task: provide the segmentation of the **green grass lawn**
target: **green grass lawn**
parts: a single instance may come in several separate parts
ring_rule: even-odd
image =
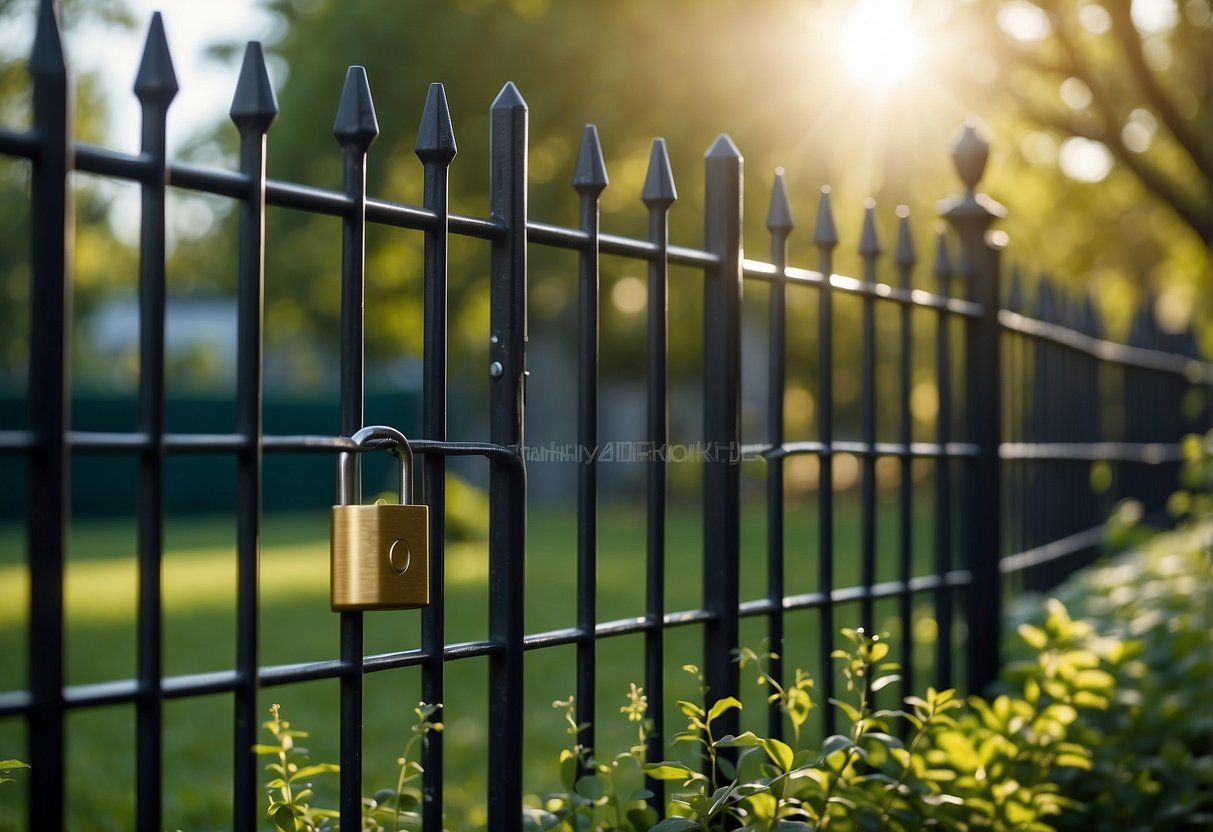
[[[129,678],[135,672],[135,523],[128,520],[77,522],[71,530],[67,590],[67,674],[70,685]],[[169,518],[163,576],[166,673],[178,674],[231,668],[235,657],[235,592],[234,521],[230,518]],[[338,617],[328,609],[328,521],[326,512],[266,516],[262,535],[261,658],[263,664],[331,659],[338,655]],[[220,695],[165,703],[165,828],[189,830],[230,829],[232,697]],[[68,724],[68,811],[72,829],[127,830],[133,817],[134,707],[113,706],[72,712]],[[482,827],[486,772],[487,661],[463,660],[446,665],[445,724],[447,813],[453,828]],[[575,513],[537,507],[529,519],[526,628],[531,633],[575,625]],[[525,783],[528,791],[543,794],[558,788],[557,753],[567,742],[561,715],[550,707],[553,701],[575,690],[573,647],[531,651],[526,656]],[[604,620],[643,615],[644,513],[640,506],[604,504],[599,515],[598,619]],[[394,785],[394,762],[405,743],[420,689],[418,670],[373,673],[365,679],[365,782],[367,792]],[[22,527],[0,529],[0,691],[24,688],[27,680],[27,581]],[[446,556],[448,642],[487,638],[487,546],[482,542],[449,543]],[[628,748],[636,736],[617,711],[630,681],[642,682],[642,641],[638,635],[599,642],[597,744],[606,757]],[[313,734],[308,744],[313,760],[337,760],[339,688],[334,680],[272,688],[261,692],[262,706],[281,702],[286,719]],[[667,610],[690,609],[700,605],[701,524],[698,505],[672,507],[668,522]],[[788,593],[815,591],[817,571],[815,501],[786,514]],[[668,733],[683,727],[672,701],[696,696],[695,683],[677,669],[685,662],[702,662],[701,627],[688,627],[668,632]],[[756,504],[743,511],[742,598],[761,597],[767,584],[765,512]],[[382,652],[414,648],[419,644],[419,612],[407,611],[366,614],[366,650]],[[859,580],[857,501],[843,498],[837,508],[836,576],[839,587]],[[818,673],[818,615],[805,611],[788,617],[788,662]],[[878,513],[879,581],[895,578],[896,506],[891,502]],[[932,572],[930,505],[924,501],[915,508],[915,574]],[[0,785],[0,831],[25,829],[22,788]],[[21,719],[0,720],[0,759],[28,754]],[[764,689],[746,685],[747,720],[759,728]],[[766,625],[758,619],[743,621],[743,641],[759,647]],[[318,802],[335,803],[336,777],[317,779]],[[877,605],[885,629],[897,631],[896,603]],[[853,604],[837,612],[837,625],[857,624],[858,609]],[[931,663],[928,643],[915,656],[921,673]],[[921,613],[928,640],[931,628],[929,598],[923,598]]]

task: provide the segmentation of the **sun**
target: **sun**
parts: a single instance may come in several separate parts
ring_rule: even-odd
[[[921,56],[921,45],[910,19],[911,0],[859,0],[843,24],[839,44],[840,53],[844,64],[854,78],[881,87],[890,86],[906,78],[915,69]]]

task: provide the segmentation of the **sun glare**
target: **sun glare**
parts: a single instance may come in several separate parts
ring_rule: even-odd
[[[840,52],[844,63],[853,77],[876,86],[889,86],[902,80],[913,71],[921,55],[921,45],[910,20],[910,0],[859,0],[843,25],[840,40]]]

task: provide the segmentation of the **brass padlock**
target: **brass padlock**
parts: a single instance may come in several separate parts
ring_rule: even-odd
[[[338,458],[338,505],[332,507],[331,556],[331,606],[334,611],[350,611],[417,608],[429,605],[428,505],[412,505],[412,450],[407,438],[393,427],[372,426],[361,429],[352,438],[357,445],[370,449],[382,447],[397,458],[400,464],[399,493],[400,504],[361,505],[360,452],[343,451]]]

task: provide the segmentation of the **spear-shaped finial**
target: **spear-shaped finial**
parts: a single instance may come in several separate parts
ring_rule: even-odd
[[[342,147],[365,152],[380,133],[373,101],[365,68],[361,66],[351,66],[348,70],[332,132]]]
[[[773,234],[782,234],[786,236],[793,230],[794,225],[785,178],[785,172],[783,167],[776,168],[769,209],[766,221],[766,227]]]
[[[596,195],[601,193],[609,183],[596,125],[587,124],[584,129],[572,181],[573,188],[581,195]]]
[[[429,87],[419,126],[414,152],[423,163],[436,163],[449,164],[458,152],[447,100],[443,84],[433,82]]]
[[[831,189],[827,186],[822,186],[814,235],[814,243],[821,248],[832,248],[838,244],[838,236],[830,203],[830,197]]]
[[[663,206],[668,207],[678,198],[665,140],[657,137],[653,142],[645,181],[642,192],[642,201],[651,208]]]
[[[261,43],[251,40],[246,47],[230,111],[230,117],[239,129],[252,128],[265,132],[275,119],[279,111],[274,90],[270,82]]]
[[[134,91],[141,102],[147,103],[153,102],[165,105],[174,98],[179,89],[170,52],[168,46],[161,13],[156,11],[152,17],[134,87]]]

